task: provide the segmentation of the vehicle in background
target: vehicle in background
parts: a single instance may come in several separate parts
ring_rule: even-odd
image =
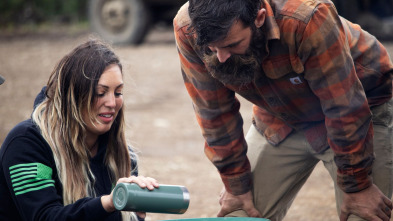
[[[146,35],[155,24],[160,23],[171,25],[173,18],[178,10],[187,0],[89,0],[88,4],[89,18],[92,30],[108,41],[115,44],[139,44],[143,42]],[[393,40],[393,0],[333,0],[340,15],[353,22],[361,25],[363,29],[367,30],[381,40]]]
[[[353,22],[358,24],[365,30],[372,34],[380,40],[393,41],[393,0],[332,0],[337,8],[338,13],[347,19]]]
[[[172,20],[178,10],[187,0],[89,0],[88,5],[88,17],[92,30],[108,41],[117,44],[138,44],[142,43],[147,33],[155,24],[159,23],[172,24]]]

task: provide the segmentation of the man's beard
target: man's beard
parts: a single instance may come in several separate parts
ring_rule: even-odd
[[[247,50],[245,54],[241,55],[232,55],[223,63],[218,61],[217,54],[210,51],[210,53],[205,53],[204,59],[208,67],[209,72],[212,76],[220,81],[224,84],[229,85],[245,86],[253,81],[256,71],[260,69],[260,65],[259,60],[261,59],[256,52],[258,49],[253,42],[261,40],[261,29],[254,29],[253,37],[250,46]]]

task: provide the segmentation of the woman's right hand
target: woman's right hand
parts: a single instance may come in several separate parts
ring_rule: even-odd
[[[121,178],[117,181],[117,185],[119,183],[134,183],[138,184],[141,188],[146,188],[146,186],[149,190],[153,190],[154,188],[158,188],[159,186],[158,182],[153,178],[149,177],[139,176],[132,176],[128,177]]]
[[[134,183],[138,184],[141,188],[148,188],[149,190],[153,190],[154,188],[158,188],[159,186],[158,182],[153,178],[149,177],[139,176],[131,176],[129,177],[125,177],[121,178],[117,181],[117,185],[119,183]],[[105,195],[101,197],[101,202],[104,209],[108,212],[112,212],[116,210],[113,203],[113,190],[110,195]],[[137,215],[144,216],[143,213],[139,214]]]

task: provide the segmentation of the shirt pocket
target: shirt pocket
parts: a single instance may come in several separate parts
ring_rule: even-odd
[[[266,76],[272,79],[277,79],[282,77],[288,74],[289,73],[295,73],[300,74],[304,72],[304,67],[299,57],[295,55],[286,54],[282,54],[280,55],[272,56],[265,59],[262,64],[263,71],[265,72]]]

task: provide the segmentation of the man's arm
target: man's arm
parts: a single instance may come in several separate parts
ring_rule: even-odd
[[[205,141],[205,152],[208,158],[212,161],[219,171],[222,179],[227,190],[236,195],[247,193],[251,188],[251,178],[250,165],[246,155],[247,149],[242,127],[243,121],[239,112],[240,107],[240,103],[235,97],[235,93],[227,88],[208,73],[192,42],[194,39],[186,31],[188,27],[178,28],[175,18],[175,36],[181,64],[181,70],[186,88],[192,100],[198,124],[200,125]]]
[[[313,92],[319,99],[325,116],[325,123],[327,130],[328,143],[335,153],[335,159],[338,169],[338,184],[344,192],[358,192],[368,187],[373,183],[370,176],[373,159],[374,161],[372,140],[373,132],[371,118],[371,112],[369,108],[366,96],[361,83],[357,76],[353,61],[351,56],[350,49],[347,38],[350,38],[345,31],[342,23],[333,6],[326,4],[320,4],[315,11],[305,29],[299,49],[299,55],[304,62],[305,70],[305,78]]]
[[[341,220],[346,220],[349,214],[354,214],[367,219],[378,217],[386,221],[390,215],[391,203],[372,182],[371,171],[374,158],[373,151],[373,130],[371,120],[371,114],[363,87],[357,76],[348,41],[352,38],[346,30],[332,5],[320,4],[316,9],[302,36],[302,40],[299,47],[299,54],[305,66],[305,77],[314,93],[320,100],[325,116],[325,122],[328,134],[328,143],[335,153],[335,161],[338,167],[337,176],[338,185],[344,192],[344,199],[341,211]],[[390,208],[388,212],[382,213],[386,208]]]
[[[192,100],[197,120],[201,128],[205,141],[205,152],[207,156],[218,169],[225,187],[228,192],[220,201],[222,208],[217,216],[223,216],[238,209],[242,209],[247,212],[250,216],[260,216],[259,212],[254,207],[252,198],[251,189],[252,184],[250,166],[248,159],[246,155],[247,149],[247,145],[245,141],[242,127],[243,121],[239,113],[240,103],[235,97],[234,92],[226,88],[219,82],[210,76],[205,67],[202,61],[193,47],[193,38],[186,30],[187,27],[178,27],[176,17],[174,21],[175,36],[181,64],[181,69],[186,88]]]

